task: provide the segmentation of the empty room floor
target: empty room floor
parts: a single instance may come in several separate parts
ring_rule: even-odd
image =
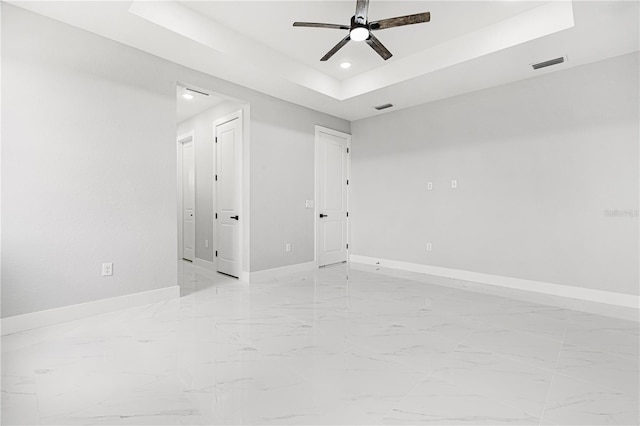
[[[638,424],[638,332],[637,311],[371,267],[341,265],[249,285],[181,263],[182,298],[2,337],[2,424],[129,425],[250,424],[516,424],[539,425]]]

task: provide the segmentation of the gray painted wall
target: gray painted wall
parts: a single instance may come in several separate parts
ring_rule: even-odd
[[[175,82],[183,81],[251,103],[251,271],[267,269],[313,260],[313,214],[299,209],[313,195],[313,139],[315,123],[349,132],[349,122],[294,105],[144,53],[140,51],[1,2],[2,15],[2,317],[10,316],[175,285],[177,281],[176,118]],[[277,228],[295,236],[293,255],[284,252],[284,243],[271,232]],[[100,277],[101,262],[114,262],[114,277]]]
[[[177,285],[176,247],[175,142],[175,84],[169,85],[167,72],[157,72],[158,60],[122,46],[20,10],[2,3],[2,299],[2,317]],[[113,277],[101,277],[102,262],[113,262]]]
[[[241,104],[227,101],[217,105],[205,111],[178,124],[177,136],[194,130],[195,166],[195,208],[196,212],[195,238],[195,249],[197,258],[210,262],[214,261],[215,242],[214,237],[214,183],[213,179],[214,169],[213,123],[214,121],[242,108]],[[209,240],[209,248],[205,247],[205,240]]]
[[[273,109],[263,100],[257,100],[251,104],[251,131],[253,140],[256,134],[260,135],[266,143],[252,144],[251,159],[251,230],[252,234],[251,255],[252,272],[275,267],[314,261],[314,210],[305,208],[305,200],[314,200],[314,162],[315,128],[316,124],[344,132],[350,133],[349,123],[337,119],[317,121],[317,114],[311,110],[302,110],[291,104],[287,104],[278,109]],[[286,254],[285,247],[286,242],[291,242],[292,251]]]
[[[606,209],[639,209],[639,59],[637,53],[359,121],[352,123],[353,146],[351,200],[353,254],[637,295],[639,279],[638,217],[606,217]],[[458,179],[458,189],[450,189],[450,179]],[[435,189],[427,191],[427,181],[432,181]],[[431,253],[426,251],[427,242],[434,244]]]

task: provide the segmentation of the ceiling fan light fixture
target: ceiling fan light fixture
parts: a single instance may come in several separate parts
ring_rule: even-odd
[[[363,41],[369,38],[370,33],[369,32],[368,28],[364,27],[356,27],[350,30],[350,39],[353,41]]]

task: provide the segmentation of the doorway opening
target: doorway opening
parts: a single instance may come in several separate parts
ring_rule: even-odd
[[[229,275],[246,281],[249,276],[249,172],[248,164],[249,104],[205,88],[178,81],[176,89],[177,117],[176,147],[177,151],[178,229],[178,259],[191,260],[193,265]],[[193,199],[188,193],[193,187]],[[228,214],[232,208],[234,214]]]

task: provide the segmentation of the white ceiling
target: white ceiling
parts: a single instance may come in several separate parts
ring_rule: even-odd
[[[364,43],[350,42],[328,61],[320,62],[320,58],[347,34],[347,30],[339,30],[308,28],[293,28],[292,23],[296,21],[348,24],[355,11],[355,0],[342,1],[179,1],[185,6],[272,49],[339,80],[343,80],[385,65],[385,61]],[[433,17],[430,23],[408,26],[379,31],[375,34],[394,55],[393,61],[430,48],[451,39],[500,21],[538,6],[541,2],[523,1],[482,2],[472,1],[425,2],[421,1],[381,1],[371,0],[369,10],[370,21],[430,11]],[[344,70],[338,65],[344,61],[352,62],[352,68]]]
[[[347,24],[355,9],[355,0],[325,1],[249,1],[218,1],[10,2],[16,5],[87,30],[187,66],[283,99],[350,120],[381,114],[373,106],[389,102],[395,105],[390,111],[540,75],[639,50],[639,1],[481,1],[403,1],[371,0],[368,17],[373,20],[427,11],[431,12],[431,23],[377,31],[376,35],[395,56],[385,62],[365,43],[351,42],[327,62],[319,62],[320,58],[347,33],[342,30],[291,27],[294,20]],[[568,57],[566,63],[534,72],[529,64],[560,56]],[[345,59],[354,64],[346,71],[337,66]]]

